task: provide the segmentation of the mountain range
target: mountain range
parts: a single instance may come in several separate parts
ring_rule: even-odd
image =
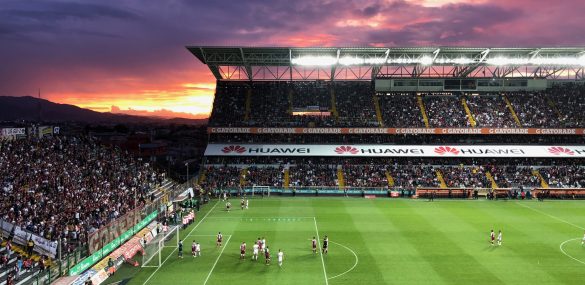
[[[115,114],[107,112],[98,112],[82,108],[72,105],[55,103],[50,101],[29,96],[20,97],[0,96],[0,121],[17,121],[21,120],[30,121],[36,121],[40,120],[46,122],[72,122],[95,123],[167,123],[195,125],[207,124],[207,119],[166,118],[128,115],[122,114]]]

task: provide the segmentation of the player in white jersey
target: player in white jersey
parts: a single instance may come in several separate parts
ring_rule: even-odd
[[[201,256],[201,248],[199,243],[197,241],[196,245],[196,249],[195,252],[196,256]]]
[[[265,249],[267,248],[266,244],[266,240],[263,236],[261,241],[262,243],[262,248]]]
[[[313,237],[312,242],[312,249],[314,254],[318,253],[317,252],[317,241],[315,237]]]
[[[502,232],[500,229],[498,235],[497,240],[498,246],[501,246],[502,244]]]
[[[585,231],[584,234],[582,241],[582,246],[585,245]]]
[[[284,253],[279,249],[279,251],[277,255],[278,259],[278,263],[279,267],[282,267]]]
[[[258,243],[254,243],[253,248],[253,255],[252,260],[256,260],[258,259],[259,245]]]
[[[246,197],[245,202],[245,209],[248,209],[249,203],[249,201]]]
[[[222,241],[223,237],[220,231],[217,236],[217,241],[216,246],[220,247],[222,245]]]

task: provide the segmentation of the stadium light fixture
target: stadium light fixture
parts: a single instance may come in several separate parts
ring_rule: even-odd
[[[336,57],[328,56],[300,56],[302,57],[292,58],[291,60],[292,64],[296,65],[311,66],[329,66],[333,65],[337,63],[337,59]]]
[[[339,64],[348,66],[349,65],[357,65],[365,63],[363,58],[356,57],[346,56],[345,57],[339,58]]]
[[[425,55],[425,56],[420,57],[418,61],[420,64],[425,65],[429,65],[433,64],[433,58],[430,56]]]

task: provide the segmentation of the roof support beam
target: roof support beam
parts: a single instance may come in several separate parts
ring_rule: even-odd
[[[244,64],[244,65],[249,82],[253,80],[253,76],[252,69],[250,65],[247,61],[244,55],[243,49],[241,47],[240,49],[240,53],[242,60],[242,61]]]

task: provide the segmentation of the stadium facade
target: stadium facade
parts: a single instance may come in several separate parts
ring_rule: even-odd
[[[486,193],[499,189],[519,191],[559,187],[567,195],[567,189],[585,188],[585,172],[583,168],[585,120],[581,110],[585,107],[585,47],[530,48],[478,48],[456,47],[386,48],[313,48],[188,46],[188,50],[208,67],[217,80],[216,93],[208,130],[209,142],[200,183],[212,189],[241,189],[266,185],[281,189],[329,189],[333,191],[372,188],[385,191],[430,189],[482,189]]]

